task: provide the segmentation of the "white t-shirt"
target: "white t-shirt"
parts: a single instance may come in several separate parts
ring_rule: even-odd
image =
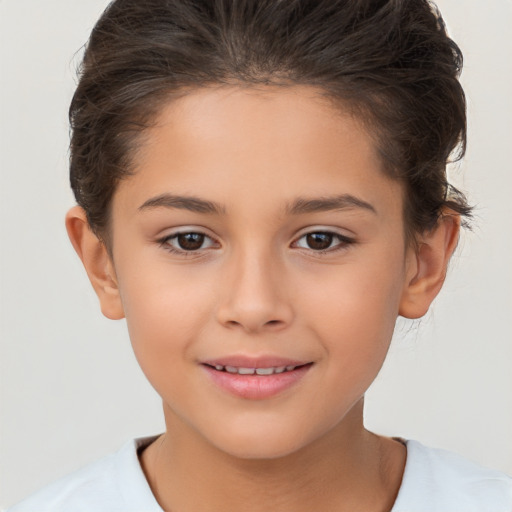
[[[500,472],[484,468],[448,451],[429,448],[416,441],[405,441],[407,448],[406,466],[398,496],[391,512],[512,512],[512,478]],[[126,444],[116,453],[108,456],[51,484],[6,512],[163,512],[152,493],[139,462],[137,450],[149,444],[155,437],[135,439]]]

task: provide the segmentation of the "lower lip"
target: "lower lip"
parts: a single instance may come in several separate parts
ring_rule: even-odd
[[[261,400],[273,397],[292,387],[302,379],[311,368],[312,364],[307,364],[294,370],[281,373],[264,376],[260,375],[246,375],[234,374],[224,371],[219,371],[207,365],[202,365],[215,384],[224,390],[236,396],[246,399],[257,400]]]

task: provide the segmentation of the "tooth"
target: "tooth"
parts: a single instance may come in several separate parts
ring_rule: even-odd
[[[256,373],[259,375],[270,375],[274,373],[274,368],[272,367],[270,368],[258,368],[256,369]]]
[[[225,370],[229,373],[238,373],[238,369],[236,367],[230,366],[225,366]]]
[[[275,373],[281,373],[285,371],[286,367],[284,366],[280,367],[276,367],[275,369]]]
[[[215,369],[219,371],[220,371],[224,370],[224,366],[220,365],[215,365]]]
[[[255,369],[253,368],[239,368],[238,371],[239,374],[244,375],[251,375],[255,373]]]
[[[295,369],[295,366],[289,365],[291,366],[286,366],[286,371],[291,371]]]

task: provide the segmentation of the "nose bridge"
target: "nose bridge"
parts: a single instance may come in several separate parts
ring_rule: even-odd
[[[267,246],[252,241],[233,251],[225,263],[225,278],[221,286],[225,287],[221,294],[222,299],[218,311],[218,317],[220,322],[229,327],[237,326],[249,332],[253,332],[263,329],[279,329],[290,323],[293,315],[292,308],[287,299],[286,280],[286,273],[277,255]]]

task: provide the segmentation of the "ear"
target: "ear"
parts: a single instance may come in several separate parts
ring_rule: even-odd
[[[420,236],[417,246],[410,248],[407,257],[407,274],[400,303],[399,314],[404,317],[414,319],[419,318],[426,314],[432,302],[439,292],[445,280],[448,264],[458,242],[460,229],[460,216],[454,212],[446,210],[442,214],[436,226],[431,230]]]
[[[66,216],[66,228],[71,242],[83,264],[93,287],[99,299],[102,313],[109,319],[118,319],[125,318],[113,263],[104,243],[94,234],[90,227],[84,210],[77,206],[70,209]]]

